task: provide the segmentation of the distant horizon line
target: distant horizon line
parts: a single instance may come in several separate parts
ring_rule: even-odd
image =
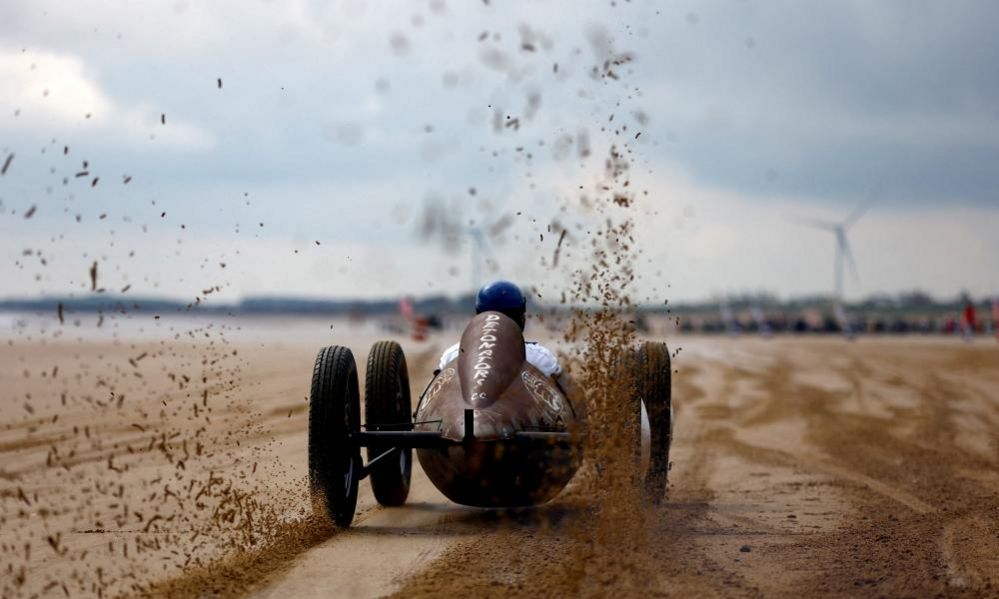
[[[0,297],[0,312],[12,312],[56,309],[61,303],[65,309],[148,310],[176,310],[206,312],[236,311],[241,313],[350,312],[367,311],[383,313],[397,312],[399,303],[405,297],[410,298],[417,312],[461,312],[470,304],[474,293],[385,296],[380,298],[359,298],[299,295],[247,295],[235,300],[213,301],[208,294],[189,301],[168,296],[146,295],[131,296],[121,293],[105,293],[93,291],[84,295],[52,294],[30,297]],[[781,297],[773,293],[764,292],[717,295],[704,299],[658,303],[635,303],[632,308],[643,311],[679,311],[727,307],[737,309],[744,307],[803,307],[833,304],[835,295],[818,293]],[[871,293],[857,299],[843,301],[846,307],[886,308],[912,307],[945,308],[963,305],[969,295],[959,291],[947,299],[916,289],[911,291]],[[557,309],[590,308],[595,306],[586,302],[550,304],[529,297],[529,302],[537,308]],[[999,302],[999,294],[971,299],[973,304],[987,304],[993,301]]]

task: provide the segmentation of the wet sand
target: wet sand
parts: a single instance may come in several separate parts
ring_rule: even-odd
[[[676,337],[674,392],[677,419],[669,500],[642,515],[642,535],[612,536],[594,553],[591,532],[598,528],[590,498],[575,484],[546,507],[506,512],[466,508],[448,503],[415,467],[411,499],[404,508],[380,508],[363,481],[354,529],[338,533],[310,520],[305,496],[307,397],[313,358],[319,346],[335,338],[355,348],[361,367],[371,341],[393,336],[369,325],[251,321],[224,330],[184,324],[184,344],[166,333],[79,340],[19,335],[0,347],[0,377],[5,397],[0,410],[0,506],[4,596],[110,596],[114,595],[306,597],[456,594],[477,595],[719,595],[724,596],[992,594],[999,588],[999,346],[983,339],[969,346],[952,339],[888,338],[849,342],[836,338],[737,339]],[[425,343],[405,342],[415,395],[426,382],[438,352],[452,337],[440,335]]]

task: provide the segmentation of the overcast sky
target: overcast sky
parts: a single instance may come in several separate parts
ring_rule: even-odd
[[[765,290],[785,296],[832,291],[834,242],[832,234],[795,224],[795,219],[842,219],[864,201],[871,209],[848,231],[860,278],[846,280],[848,297],[920,288],[941,296],[999,293],[999,8],[996,2],[605,1],[519,2],[504,0],[401,2],[246,0],[237,2],[5,0],[0,5],[0,167],[13,155],[0,182],[0,297],[89,291],[88,266],[97,259],[102,287],[188,298],[218,284],[229,299],[258,293],[362,297],[466,291],[471,285],[469,243],[443,244],[420,233],[417,225],[426,205],[445,206],[455,220],[488,226],[508,214],[514,223],[489,243],[494,262],[487,272],[555,293],[566,281],[547,267],[558,238],[546,232],[552,221],[588,225],[578,197],[594,191],[611,142],[633,151],[632,188],[643,191],[632,210],[640,246],[638,298],[686,300],[726,293]],[[592,66],[625,52],[635,55],[616,80],[591,77]],[[581,137],[593,155],[580,157]]]

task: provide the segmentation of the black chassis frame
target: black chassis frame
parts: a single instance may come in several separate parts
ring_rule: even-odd
[[[569,432],[518,431],[509,436],[482,440],[476,438],[474,428],[474,409],[465,408],[464,413],[464,436],[460,441],[443,437],[440,432],[411,430],[414,424],[410,423],[395,425],[387,424],[379,425],[373,430],[374,425],[364,425],[365,431],[352,432],[348,437],[348,446],[388,448],[365,464],[361,464],[358,480],[362,480],[370,474],[375,464],[390,457],[402,449],[440,449],[445,450],[450,447],[485,442],[502,442],[531,443],[546,442],[559,449],[571,449],[576,437]],[[390,430],[407,426],[410,430]]]

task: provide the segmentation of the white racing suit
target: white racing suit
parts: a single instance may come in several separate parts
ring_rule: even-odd
[[[558,376],[562,374],[562,368],[554,354],[547,348],[535,342],[525,342],[525,352],[527,362],[534,366],[546,376],[550,377],[554,376]],[[447,365],[458,357],[460,343],[456,343],[443,352],[438,367],[439,370],[443,370]]]

